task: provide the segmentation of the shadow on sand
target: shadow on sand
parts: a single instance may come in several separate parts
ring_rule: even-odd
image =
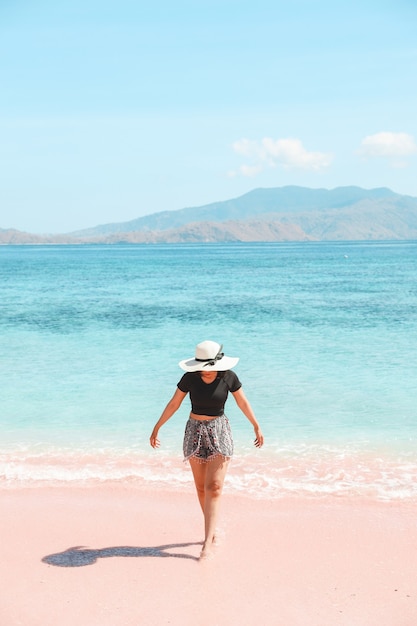
[[[144,557],[175,558],[190,559],[196,561],[200,559],[188,553],[172,552],[172,550],[197,545],[201,545],[201,541],[191,543],[175,543],[152,547],[112,547],[101,549],[90,549],[80,546],[69,548],[63,552],[49,555],[42,558],[42,562],[51,565],[58,567],[81,567],[94,564],[98,559],[114,557]]]

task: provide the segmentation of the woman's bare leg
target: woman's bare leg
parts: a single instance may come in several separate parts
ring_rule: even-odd
[[[190,457],[189,462],[191,467],[199,501],[202,510],[204,515],[205,501],[205,487],[206,477],[207,463],[200,461],[194,457]]]
[[[210,553],[213,546],[221,496],[229,461],[219,455],[207,462],[202,463],[195,459],[190,458],[190,464],[192,469],[200,504],[203,511],[205,523],[205,537],[201,557],[207,557]]]
[[[208,556],[212,549],[214,540],[220,504],[220,499],[222,492],[225,478],[228,467],[229,461],[218,455],[207,463],[207,467],[205,489],[205,506],[204,510],[205,526],[205,538],[202,551],[202,556]]]

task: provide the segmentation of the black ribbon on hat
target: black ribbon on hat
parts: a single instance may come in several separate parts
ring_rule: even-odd
[[[218,352],[214,358],[206,359],[201,359],[195,358],[196,361],[205,363],[204,367],[209,366],[214,366],[216,362],[220,360],[224,357],[224,353],[222,352],[221,351],[223,347],[221,344]]]

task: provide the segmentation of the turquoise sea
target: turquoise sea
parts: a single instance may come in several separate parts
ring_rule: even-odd
[[[417,498],[417,242],[325,243],[75,246],[0,246],[0,488],[58,483],[85,484],[113,481],[179,490],[192,484],[189,468],[181,461],[182,436],[189,409],[188,400],[160,432],[162,447],[156,452],[149,447],[149,434],[182,374],[177,361],[193,356],[195,344],[207,338],[223,343],[226,354],[241,357],[236,370],[261,424],[267,442],[261,451],[253,448],[253,430],[230,397],[227,408],[236,440],[236,452],[227,481],[227,489],[254,497],[277,498],[290,495],[362,495],[388,500]]]

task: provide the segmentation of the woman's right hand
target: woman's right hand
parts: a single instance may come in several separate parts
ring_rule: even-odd
[[[263,446],[264,442],[264,438],[261,430],[259,426],[258,425],[254,427],[255,436],[254,445],[259,448],[261,448]]]
[[[161,416],[154,426],[152,433],[150,437],[150,444],[153,448],[157,448],[160,446],[160,442],[157,437],[159,430],[172,416],[177,410],[181,404],[183,400],[187,394],[183,392],[178,388],[177,388],[173,396],[165,408]]]

